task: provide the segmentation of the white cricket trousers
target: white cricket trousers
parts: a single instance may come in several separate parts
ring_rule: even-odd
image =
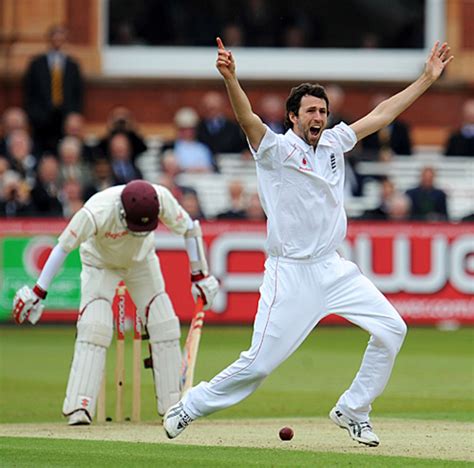
[[[238,403],[252,393],[272,371],[297,349],[321,319],[330,314],[338,314],[367,331],[371,336],[359,370],[349,389],[342,395],[337,403],[339,409],[356,421],[368,421],[372,402],[384,389],[390,376],[396,356],[403,342],[407,328],[399,314],[370,280],[363,275],[355,264],[340,257],[337,252],[318,259],[304,260],[294,260],[281,257],[270,257],[266,260],[263,284],[260,289],[260,297],[250,349],[242,353],[236,361],[208,382],[202,382],[188,392],[184,402],[185,410],[194,418],[204,416]]]

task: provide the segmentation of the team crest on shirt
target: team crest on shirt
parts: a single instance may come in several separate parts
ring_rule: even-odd
[[[330,161],[331,169],[333,173],[336,173],[337,166],[336,165],[336,161],[335,154],[333,153],[331,153],[330,157]]]

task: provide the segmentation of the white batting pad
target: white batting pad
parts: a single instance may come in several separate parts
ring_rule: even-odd
[[[113,321],[111,305],[106,301],[101,299],[88,304],[77,324],[77,335],[73,360],[71,367],[62,413],[66,416],[80,409],[85,410],[92,420],[95,413],[96,404],[105,365],[106,352],[111,342],[113,334]]]
[[[175,314],[170,300],[167,294],[163,293],[155,298],[150,306],[148,315],[147,328],[150,339],[150,343],[152,355],[155,386],[155,390],[157,397],[157,406],[159,415],[164,415],[168,408],[179,401],[180,395],[180,381],[181,353],[179,341],[180,335],[180,330],[179,321]]]

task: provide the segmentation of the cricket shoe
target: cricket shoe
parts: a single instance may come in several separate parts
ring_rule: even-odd
[[[165,413],[163,421],[163,426],[167,436],[169,439],[173,439],[183,432],[184,430],[193,420],[185,411],[181,400],[175,405],[169,408],[167,412]]]
[[[91,424],[91,420],[87,412],[83,410],[78,410],[68,416],[68,425],[72,426],[81,425],[89,425]]]
[[[375,433],[373,432],[371,424],[367,421],[362,422],[358,422],[345,415],[335,407],[334,407],[329,414],[330,419],[341,428],[346,429],[352,439],[360,443],[368,446],[375,447],[379,445],[379,439]]]

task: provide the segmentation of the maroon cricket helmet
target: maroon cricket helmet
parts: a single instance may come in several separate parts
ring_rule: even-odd
[[[158,226],[159,203],[157,193],[155,189],[150,183],[143,180],[133,180],[126,185],[121,194],[121,200],[125,214],[125,219],[128,229],[134,232],[140,232],[153,231]]]

